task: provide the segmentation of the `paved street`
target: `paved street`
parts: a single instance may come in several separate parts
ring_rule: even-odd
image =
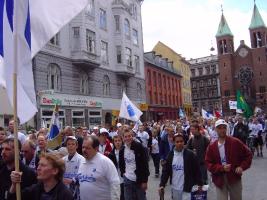
[[[266,186],[267,176],[267,152],[265,148],[264,151],[264,156],[263,158],[259,157],[254,157],[253,159],[253,163],[250,169],[245,172],[243,176],[243,200],[267,200],[267,190]],[[154,175],[154,169],[153,162],[154,161],[150,160],[150,170],[151,174],[149,180],[149,186],[147,195],[147,199],[150,200],[155,200],[159,199],[158,193],[157,190],[159,183],[160,178],[155,178]],[[216,200],[216,195],[214,185],[213,187],[212,183],[208,194],[208,200]],[[168,185],[165,189],[165,199],[167,200],[171,199],[170,194],[170,186]]]

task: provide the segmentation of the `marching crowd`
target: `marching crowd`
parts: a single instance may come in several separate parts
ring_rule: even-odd
[[[255,150],[256,156],[263,157],[264,134],[267,127],[267,119],[263,116],[256,116],[248,120],[240,116],[217,119],[204,119],[200,117],[186,118],[175,120],[165,120],[157,122],[148,122],[136,124],[132,123],[126,124],[117,123],[115,127],[95,127],[91,130],[85,127],[65,127],[61,133],[62,143],[55,149],[49,149],[48,142],[48,129],[42,128],[38,131],[32,131],[28,134],[18,133],[20,156],[20,172],[15,171],[14,135],[14,120],[9,121],[8,131],[0,126],[0,200],[15,199],[16,184],[20,182],[22,190],[22,199],[60,200],[64,199],[87,200],[145,200],[148,187],[148,179],[150,175],[149,166],[150,156],[153,160],[155,177],[160,179],[158,192],[161,198],[164,194],[164,188],[169,182],[171,186],[172,198],[176,200],[184,200],[191,199],[191,193],[193,186],[198,186],[198,191],[202,191],[204,185],[208,185],[210,175],[215,186],[218,200],[227,200],[229,195],[231,200],[242,200],[242,187],[241,178],[243,171],[250,167]]]

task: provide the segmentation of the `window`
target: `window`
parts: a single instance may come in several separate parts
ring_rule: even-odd
[[[96,37],[95,32],[89,31],[91,30],[86,29],[86,41],[87,51],[94,54],[96,53],[95,50],[95,45]]]
[[[115,28],[116,32],[120,32],[120,16],[119,15],[115,15],[114,17],[115,23]]]
[[[153,92],[149,91],[149,103],[152,104],[153,104],[153,100],[152,93]]]
[[[122,63],[122,51],[121,46],[116,46],[117,62],[118,63]]]
[[[133,43],[134,45],[138,45],[138,31],[134,29],[133,30],[133,34],[132,32],[133,36]]]
[[[89,94],[89,84],[88,75],[86,74],[82,74],[80,80],[80,93],[85,95],[88,94]]]
[[[139,56],[134,55],[136,56],[134,56],[135,67],[136,73],[140,73],[140,60]]]
[[[137,19],[137,7],[134,3],[132,6],[132,15],[134,19]]]
[[[192,88],[196,88],[196,82],[194,80],[192,83]]]
[[[105,10],[101,9],[100,10],[100,28],[105,29],[106,31],[107,27],[107,15]]]
[[[261,93],[265,93],[266,91],[266,90],[265,86],[260,86],[259,91]]]
[[[80,27],[73,27],[73,37],[79,37],[80,35]]]
[[[166,90],[166,78],[167,77],[163,76],[163,86]]]
[[[124,32],[127,39],[130,39],[130,24],[128,19],[125,19],[124,22]]]
[[[125,81],[121,81],[121,94],[123,94],[123,92],[127,93],[126,81],[125,83]]]
[[[213,78],[212,83],[213,81],[213,85],[217,85],[217,81],[216,78]]]
[[[162,87],[161,74],[158,74],[158,80],[160,89]]]
[[[72,126],[78,127],[80,126],[84,126],[85,124],[85,119],[84,110],[72,110]]]
[[[140,83],[137,83],[137,97],[138,99],[142,99],[142,87]]]
[[[51,39],[50,39],[49,43],[56,46],[60,46],[60,34],[58,33]]]
[[[154,92],[155,102],[155,104],[158,104],[158,97],[157,92]]]
[[[109,96],[110,94],[110,81],[108,76],[106,74],[103,78],[103,95],[105,96]]]
[[[89,0],[87,5],[85,9],[85,14],[92,17],[94,16],[94,0]]]
[[[191,73],[192,77],[195,77],[195,69],[191,69]]]
[[[216,65],[211,65],[211,68],[212,74],[216,74]],[[225,66],[225,63],[224,64]]]
[[[103,41],[101,41],[101,59],[102,63],[107,64],[108,62],[108,43],[107,43]]]
[[[211,79],[208,79],[207,85],[210,86],[211,84]]]
[[[203,69],[202,68],[198,68],[199,74],[199,76],[202,76],[203,74]]]
[[[230,90],[225,90],[224,92],[224,96],[229,97],[230,95]]]
[[[56,64],[50,64],[48,67],[48,72],[47,76],[48,84],[48,88],[52,90],[59,91],[61,90],[61,74],[59,66]]]
[[[202,79],[200,82],[200,87],[203,87],[204,85],[204,81]]]
[[[130,48],[126,48],[125,56],[126,64],[127,66],[132,67],[132,52]]]
[[[151,85],[151,75],[150,71],[147,71],[147,72],[148,85]]]
[[[210,73],[210,67],[208,66],[205,67],[206,71],[206,75],[209,75]]]

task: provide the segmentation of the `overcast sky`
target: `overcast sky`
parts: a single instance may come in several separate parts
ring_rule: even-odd
[[[221,16],[221,3],[223,6],[224,14],[235,39],[235,50],[239,45],[241,40],[245,40],[246,45],[250,46],[249,32],[248,28],[250,24],[254,4],[253,0],[144,0],[142,7],[143,33],[144,46],[145,52],[151,51],[158,41],[160,41],[164,43],[186,58],[186,59],[202,57],[210,55],[210,49],[212,45],[216,50],[213,54],[217,53],[215,36],[217,31]],[[267,25],[267,0],[257,0],[256,3],[266,25]]]

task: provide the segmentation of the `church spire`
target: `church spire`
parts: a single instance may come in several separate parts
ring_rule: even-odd
[[[216,37],[227,36],[227,35],[229,36],[233,36],[233,35],[229,27],[225,17],[223,13],[223,7],[222,9],[222,14],[220,22],[216,36]]]
[[[249,27],[249,29],[264,28],[266,27],[261,15],[259,11],[255,2],[254,0],[254,7],[252,16],[251,23]]]

